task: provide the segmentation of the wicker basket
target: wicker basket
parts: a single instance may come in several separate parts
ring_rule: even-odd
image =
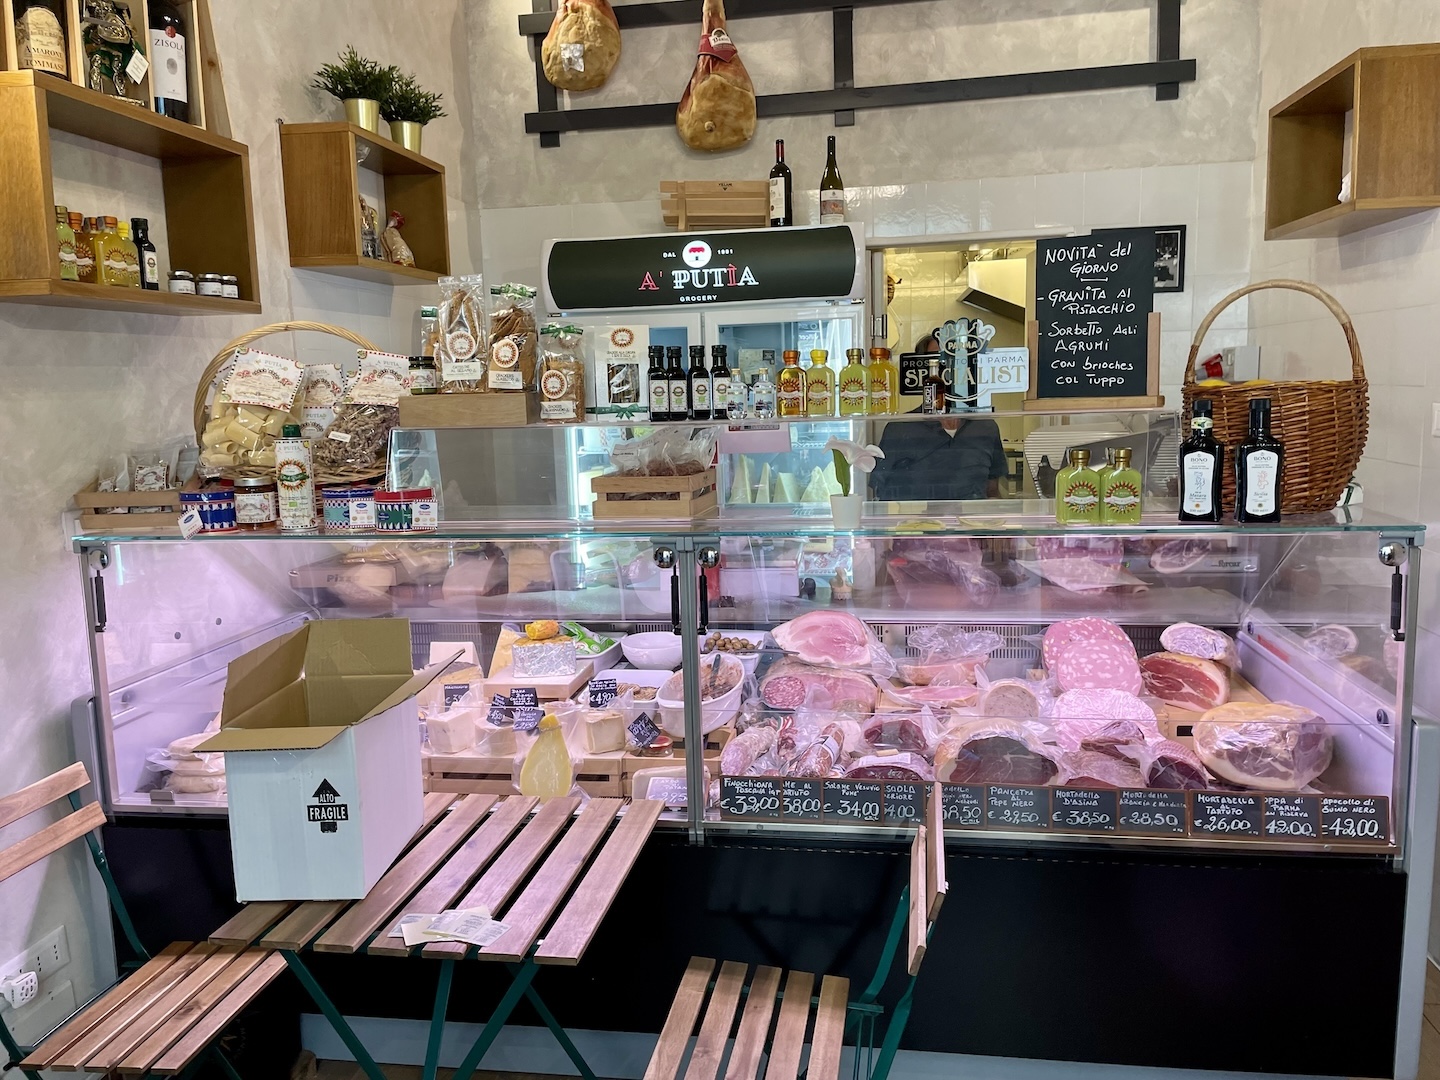
[[[1245,441],[1249,428],[1249,402],[1256,398],[1270,398],[1272,405],[1272,428],[1286,447],[1281,506],[1282,514],[1322,513],[1334,508],[1358,465],[1367,440],[1369,412],[1368,387],[1359,343],[1350,317],[1336,299],[1315,285],[1294,280],[1278,279],[1248,285],[1227,295],[1208,313],[1195,332],[1183,384],[1184,415],[1189,416],[1196,398],[1208,398],[1212,401],[1215,437],[1227,448],[1227,466],[1224,477],[1224,506],[1232,508],[1236,496],[1232,454]],[[1338,320],[1350,351],[1352,370],[1350,380],[1302,381],[1259,380],[1242,384],[1198,386],[1195,369],[1205,335],[1221,312],[1246,295],[1266,289],[1289,289],[1320,300]]]
[[[198,384],[194,404],[194,416],[197,444],[201,444],[204,430],[208,420],[211,395],[217,391],[217,382],[222,371],[237,350],[245,348],[264,337],[275,334],[300,331],[325,333],[337,336],[369,351],[380,351],[371,342],[347,329],[319,322],[292,321],[259,327],[231,341],[216,354],[203,371]],[[319,485],[354,483],[375,479],[385,474],[382,468],[318,470],[314,481]],[[251,466],[239,466],[221,470],[222,474],[231,478],[265,475],[274,471]]]

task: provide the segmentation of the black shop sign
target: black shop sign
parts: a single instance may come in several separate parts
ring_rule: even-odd
[[[544,248],[543,301],[551,313],[809,299],[865,299],[868,268],[863,236],[856,225],[679,234],[675,233],[611,239],[548,241]]]

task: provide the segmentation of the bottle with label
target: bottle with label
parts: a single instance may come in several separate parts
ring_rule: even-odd
[[[831,417],[836,414],[835,397],[835,372],[828,365],[828,350],[810,350],[811,367],[805,372],[806,386],[806,416],[811,417]]]
[[[1114,464],[1099,475],[1102,499],[1101,518],[1104,524],[1140,524],[1143,511],[1143,479],[1140,472],[1131,466],[1132,451],[1128,446],[1114,449]]]
[[[682,348],[678,346],[667,347],[667,381],[669,396],[669,420],[674,421],[687,419],[689,415],[689,399],[686,375],[682,362]]]
[[[419,343],[417,355],[422,356],[435,357],[437,346],[441,337],[438,306],[422,306],[420,313],[420,324]]]
[[[282,437],[275,443],[277,495],[280,531],[296,533],[313,532],[317,526],[312,458],[310,441],[301,437],[301,427],[297,424],[288,424],[283,426]]]
[[[739,418],[730,413],[731,381],[732,377],[728,364],[728,347],[722,344],[712,345],[711,385],[712,415],[715,419]]]
[[[865,354],[863,349],[850,349],[846,351],[847,365],[842,369],[838,381],[839,414],[843,417],[862,416],[869,412],[869,373],[864,364]]]
[[[777,385],[777,403],[778,415],[783,418],[798,418],[806,415],[806,373],[799,365],[799,351],[786,349],[783,353],[783,366],[779,374]]]
[[[944,378],[941,372],[941,359],[937,356],[929,359],[929,370],[922,383],[922,401],[921,412],[925,414],[937,415],[945,413],[947,408]]]
[[[690,406],[689,417],[695,420],[710,420],[712,415],[711,380],[710,375],[705,365],[705,350],[703,345],[690,346],[690,369],[688,375],[688,390]]]
[[[769,182],[769,223],[771,227],[783,227],[793,225],[793,178],[791,170],[785,162],[784,140],[776,140],[776,161],[770,173]]]
[[[131,222],[133,238],[139,253],[142,288],[157,292],[160,288],[160,274],[157,251],[149,236],[147,218],[133,218]]]
[[[1194,400],[1190,435],[1181,445],[1179,459],[1181,487],[1179,521],[1198,523],[1218,523],[1222,516],[1222,496],[1224,448],[1214,437],[1213,407],[1210,398]]]
[[[1099,476],[1089,465],[1090,453],[1084,449],[1072,449],[1070,453],[1070,464],[1057,473],[1055,493],[1056,507],[1056,522],[1062,524],[1098,524],[1101,520],[1101,496]]]
[[[97,216],[94,220],[93,229],[93,247],[96,265],[96,281],[107,286],[115,286],[124,285],[125,264],[123,251],[120,246],[116,220],[108,217]]]
[[[131,238],[129,223],[123,221],[118,223],[117,232],[121,242],[121,251],[124,262],[124,286],[138,288],[142,285],[139,252],[138,247]]]
[[[96,265],[93,243],[94,239],[91,219],[72,212],[69,216],[72,232],[74,233],[78,281],[95,284],[97,280]]]
[[[875,347],[870,350],[869,377],[870,414],[875,415],[894,415],[898,394],[898,373],[888,348]]]
[[[21,69],[47,73],[64,79],[68,77],[68,36],[66,30],[67,20],[63,0],[18,0],[14,5],[17,65]]]
[[[648,396],[650,420],[654,422],[666,422],[669,418],[669,389],[665,363],[665,351],[663,346],[649,346],[648,351]]]
[[[776,385],[772,379],[770,368],[760,368],[752,390],[750,412],[756,419],[769,419],[775,417],[777,405]],[[732,382],[732,389],[737,383]]]
[[[1266,398],[1251,399],[1249,430],[1245,442],[1236,450],[1236,497],[1235,520],[1241,523],[1275,523],[1281,520],[1281,501],[1284,461],[1284,446],[1271,433],[1271,401]]]
[[[828,155],[820,186],[820,225],[841,224],[845,223],[846,205],[844,185],[838,167],[836,151],[836,136],[828,136]]]
[[[186,27],[177,5],[170,0],[152,0],[149,4],[149,50],[151,93],[155,113],[189,123]]]
[[[1105,449],[1105,460],[1096,466],[1095,470],[1102,479],[1102,484],[1104,478],[1107,473],[1115,468],[1117,448],[1108,445]]]
[[[78,263],[76,251],[76,237],[70,225],[70,215],[66,206],[56,206],[55,211],[57,238],[61,280],[78,281]]]

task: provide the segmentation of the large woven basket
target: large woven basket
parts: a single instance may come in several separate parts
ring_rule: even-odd
[[[1212,401],[1215,437],[1225,446],[1224,505],[1233,509],[1235,496],[1234,453],[1248,435],[1250,401],[1262,397],[1272,402],[1272,428],[1285,447],[1281,508],[1283,514],[1317,513],[1333,509],[1356,470],[1368,437],[1369,402],[1368,388],[1360,346],[1350,317],[1334,297],[1311,283],[1278,278],[1245,286],[1224,297],[1206,316],[1194,334],[1183,385],[1183,403],[1187,418],[1197,397]],[[1215,320],[1225,309],[1247,294],[1270,289],[1285,289],[1304,293],[1322,302],[1341,325],[1353,366],[1349,380],[1287,381],[1260,380],[1239,384],[1198,386],[1195,369],[1204,338]]]
[[[245,348],[264,337],[276,334],[301,331],[331,334],[353,343],[362,350],[379,351],[377,347],[366,339],[347,329],[319,322],[293,321],[259,327],[229,342],[211,360],[200,376],[194,403],[194,416],[197,444],[200,443],[208,418],[212,394],[218,391],[218,378],[237,350]],[[315,478],[317,485],[342,484],[374,479],[384,475],[382,468],[318,470]],[[274,471],[251,466],[240,466],[221,470],[224,475],[231,478],[265,475]]]

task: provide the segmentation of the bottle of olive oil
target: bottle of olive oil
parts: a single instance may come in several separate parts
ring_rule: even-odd
[[[1119,447],[1114,450],[1115,464],[1100,475],[1102,498],[1102,522],[1106,524],[1139,524],[1142,518],[1143,479],[1139,471],[1131,467],[1132,450],[1128,447]]]
[[[797,418],[806,416],[806,373],[799,365],[799,350],[784,350],[783,355],[783,366],[779,373],[777,384],[778,415],[783,418]]]
[[[842,417],[862,416],[867,414],[869,403],[869,374],[864,364],[865,352],[860,349],[850,349],[846,352],[848,364],[841,371],[838,382],[839,412]]]
[[[1090,453],[1085,449],[1071,449],[1070,454],[1070,463],[1056,474],[1056,521],[1060,524],[1097,524],[1101,522],[1101,496],[1099,475],[1089,467]]]
[[[1237,484],[1235,519],[1241,523],[1275,523],[1281,520],[1281,501],[1284,466],[1284,446],[1271,432],[1271,402],[1267,397],[1250,400],[1250,425],[1246,440],[1236,451],[1235,465]]]

